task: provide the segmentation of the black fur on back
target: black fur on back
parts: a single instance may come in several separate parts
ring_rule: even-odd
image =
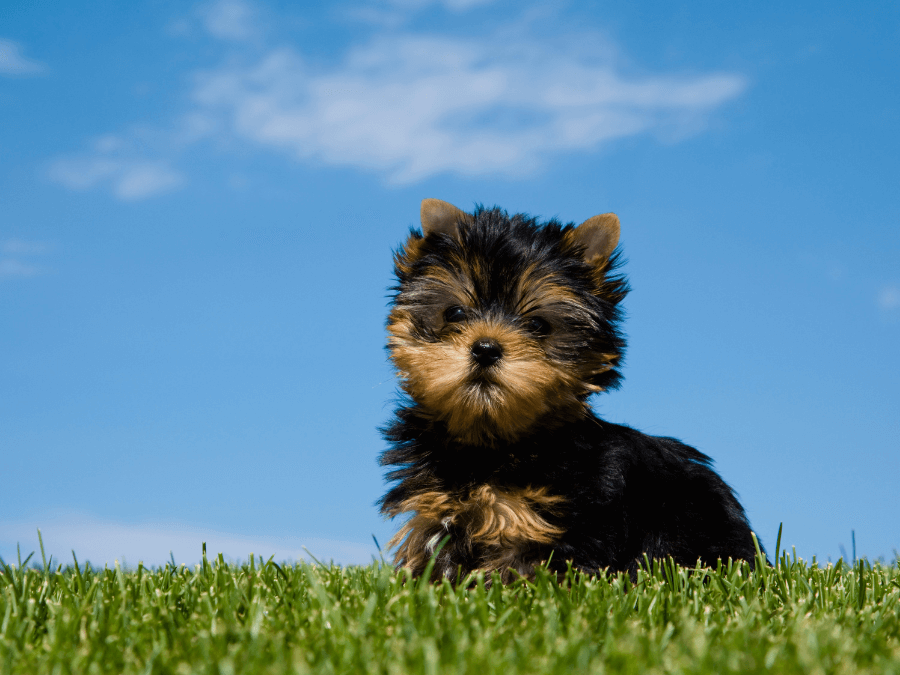
[[[564,526],[565,531],[555,543],[538,545],[520,556],[516,570],[526,576],[535,563],[552,557],[552,566],[563,571],[567,560],[582,571],[623,570],[635,573],[645,552],[650,559],[672,556],[680,565],[693,566],[699,558],[705,565],[715,565],[718,559],[742,559],[754,564],[755,549],[745,512],[729,486],[710,468],[711,458],[673,438],[649,436],[627,426],[608,423],[592,415],[580,421],[549,431],[540,431],[511,445],[488,452],[477,446],[460,446],[451,442],[412,405],[397,410],[394,422],[382,431],[393,447],[381,455],[380,464],[395,467],[386,477],[397,482],[379,502],[385,512],[418,492],[438,490],[461,494],[479,484],[506,486],[540,485],[567,500],[561,513],[543,514],[548,521]],[[459,566],[464,572],[480,567],[480,552],[465,544],[465,533],[450,528],[445,531],[451,538],[439,555],[434,575],[455,577]]]

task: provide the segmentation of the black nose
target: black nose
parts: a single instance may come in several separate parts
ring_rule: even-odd
[[[490,366],[499,360],[502,356],[502,349],[500,345],[496,340],[490,339],[479,339],[472,345],[471,352],[476,362],[481,366],[486,367]]]

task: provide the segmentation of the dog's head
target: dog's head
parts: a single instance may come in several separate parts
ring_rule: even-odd
[[[552,220],[542,224],[521,214],[510,217],[504,210],[478,208],[470,215],[441,200],[425,199],[421,211],[422,232],[414,231],[395,256],[395,272],[398,280],[388,320],[388,347],[405,392],[434,420],[445,424],[449,434],[461,443],[488,445],[516,440],[537,424],[549,426],[583,416],[589,394],[617,386],[621,376],[617,369],[625,345],[619,330],[619,303],[628,291],[624,277],[612,274],[617,265],[618,219],[614,214],[598,215],[575,227]]]

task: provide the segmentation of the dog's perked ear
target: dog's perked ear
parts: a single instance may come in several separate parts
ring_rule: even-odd
[[[591,217],[567,233],[567,237],[571,242],[584,248],[583,256],[585,261],[592,264],[605,262],[616,248],[620,234],[620,223],[618,217],[612,212]]]
[[[438,199],[428,198],[422,201],[421,208],[421,222],[424,237],[434,233],[448,234],[452,236],[456,234],[460,223],[473,223],[473,216],[446,202]]]

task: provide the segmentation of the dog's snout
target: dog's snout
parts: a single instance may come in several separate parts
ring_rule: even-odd
[[[471,352],[476,362],[483,367],[487,367],[492,365],[498,361],[503,355],[503,351],[501,346],[495,339],[482,339],[475,341],[471,348]]]

